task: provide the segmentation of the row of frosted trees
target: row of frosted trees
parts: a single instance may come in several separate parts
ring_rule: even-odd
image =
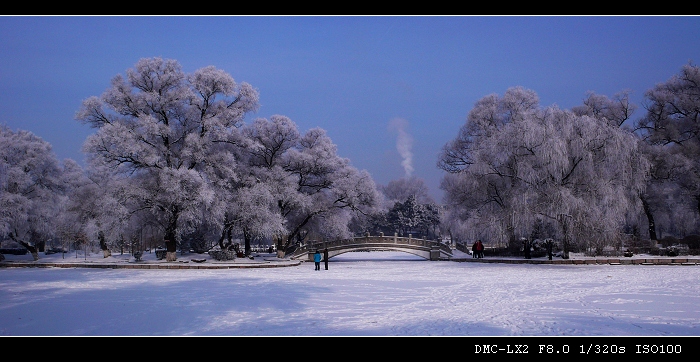
[[[114,77],[109,88],[100,96],[85,99],[76,115],[76,120],[97,129],[82,146],[88,162],[84,170],[70,159],[59,164],[51,153],[50,145],[28,132],[2,129],[2,224],[1,235],[23,245],[38,259],[36,246],[51,237],[66,240],[96,240],[107,257],[118,241],[138,240],[144,229],[160,231],[168,260],[176,260],[176,249],[191,240],[194,248],[203,238],[214,237],[222,249],[231,249],[234,238],[245,239],[245,252],[249,255],[251,242],[265,238],[274,240],[280,253],[287,251],[313,231],[319,237],[334,238],[351,236],[349,226],[354,215],[375,213],[381,196],[369,174],[353,167],[348,160],[337,155],[335,146],[323,129],[314,128],[302,134],[288,117],[278,115],[245,123],[245,117],[258,109],[258,92],[247,83],[237,84],[230,75],[213,67],[206,67],[186,75],[177,61],[158,58],[142,59],[124,75]]]
[[[520,238],[553,238],[559,242],[566,258],[570,250],[592,250],[598,254],[606,247],[621,247],[632,239],[656,241],[663,235],[681,237],[700,232],[700,69],[689,63],[676,75],[645,93],[645,114],[638,119],[631,119],[636,107],[629,102],[629,92],[622,92],[611,98],[591,93],[584,100],[583,105],[566,110],[554,106],[542,107],[535,92],[519,87],[508,89],[503,96],[488,95],[476,103],[456,138],[445,145],[437,166],[447,172],[440,187],[445,191],[445,214],[442,221],[452,234],[471,240],[480,239],[490,241],[496,245],[518,246]]]
[[[645,115],[632,120],[635,107],[624,92],[611,98],[590,93],[580,106],[568,110],[541,106],[534,91],[516,87],[507,90],[503,96],[490,95],[478,100],[456,138],[445,145],[437,166],[446,172],[441,185],[446,195],[440,208],[429,197],[421,180],[403,179],[379,188],[367,172],[355,169],[348,160],[337,155],[335,146],[322,128],[301,132],[289,118],[279,115],[246,123],[244,119],[258,109],[258,92],[247,83],[236,83],[229,74],[210,66],[185,75],[177,61],[152,58],[141,60],[123,76],[117,75],[102,95],[84,100],[75,119],[97,130],[84,142],[85,169],[72,160],[57,162],[48,143],[26,131],[0,130],[0,239],[10,239],[28,249],[38,259],[37,247],[50,238],[79,244],[96,240],[107,257],[114,248],[141,242],[143,234],[156,235],[166,247],[168,260],[175,260],[177,248],[209,249],[211,240],[224,250],[243,238],[247,255],[253,242],[273,239],[281,256],[309,237],[325,239],[346,238],[354,233],[381,232],[415,233],[434,238],[449,234],[455,242],[481,239],[494,245],[513,244],[521,238],[555,238],[565,251],[584,248],[599,251],[608,246],[622,246],[631,236],[643,240],[656,240],[664,236],[683,236],[698,233],[700,208],[700,73],[695,65],[686,65],[678,75],[646,92]]]

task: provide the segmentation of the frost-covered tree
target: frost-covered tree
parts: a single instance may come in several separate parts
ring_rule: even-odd
[[[97,240],[104,257],[110,257],[117,241],[123,238],[125,234],[133,233],[129,224],[129,219],[132,215],[129,210],[136,210],[137,206],[133,204],[133,200],[128,199],[130,193],[129,179],[121,175],[112,173],[110,169],[101,164],[88,166],[85,171],[76,163],[71,169],[66,168],[66,176],[70,186],[66,195],[65,210],[61,229],[63,238],[75,240]]]
[[[260,182],[266,184],[275,200],[276,211],[284,221],[284,234],[276,237],[279,252],[281,256],[293,246],[302,241],[312,230],[327,237],[345,237],[350,236],[348,225],[354,212],[367,213],[378,204],[379,194],[373,180],[367,172],[358,170],[351,165],[348,159],[338,156],[336,147],[323,129],[315,128],[303,134],[299,133],[295,124],[287,117],[275,115],[270,120],[258,119],[244,128],[245,135],[255,143],[248,148],[249,156],[250,172]]]
[[[274,238],[279,244],[288,231],[286,224],[285,215],[280,212],[280,200],[292,200],[296,193],[296,186],[294,178],[284,168],[284,161],[288,151],[298,145],[300,134],[295,123],[286,116],[274,115],[269,119],[259,118],[242,128],[242,132],[247,143],[243,147],[239,148],[242,172],[246,175],[241,181],[242,193],[251,190],[255,190],[254,194],[259,194],[258,199],[245,197],[241,199],[241,205],[231,205],[233,209],[229,213],[227,219],[231,225],[257,225],[258,235]],[[256,207],[256,211],[252,213],[240,211]],[[251,231],[240,230],[246,235],[252,235]],[[268,206],[263,206],[262,202],[269,202]],[[275,214],[263,217],[267,213]]]
[[[628,222],[631,233],[636,237],[640,237],[639,230],[645,222],[649,240],[657,241],[657,222],[659,218],[667,221],[682,219],[679,211],[683,210],[686,203],[681,199],[672,196],[677,194],[674,190],[678,187],[677,183],[684,173],[684,159],[677,154],[672,153],[673,147],[666,147],[661,144],[655,144],[644,142],[640,140],[639,150],[649,162],[650,169],[646,187],[638,196],[641,203],[641,211],[644,216],[644,222],[640,222],[637,212],[629,212]],[[593,93],[589,93],[582,106],[572,108],[573,112],[579,115],[586,115],[606,121],[613,126],[617,125],[626,129],[633,130],[628,122],[636,107],[629,102],[629,92],[624,92],[616,95],[612,99]],[[646,132],[634,133],[642,138],[646,136]],[[664,223],[663,229],[668,228],[668,223]]]
[[[88,240],[87,236],[83,232],[83,224],[79,214],[71,210],[71,206],[80,203],[89,203],[89,200],[81,200],[75,197],[75,190],[82,185],[85,178],[83,170],[74,160],[66,160],[64,163],[64,179],[67,186],[65,191],[58,199],[59,206],[54,218],[56,225],[56,238],[60,241],[62,249],[65,252],[69,250],[71,244],[77,246]]]
[[[503,97],[490,95],[478,101],[456,138],[444,146],[437,166],[448,172],[440,186],[446,193],[447,207],[455,210],[450,214],[470,221],[472,227],[484,230],[495,239],[505,239],[512,244],[521,237],[530,235],[534,225],[544,223],[556,226],[566,256],[571,245],[598,245],[601,241],[617,239],[627,211],[635,205],[637,193],[644,187],[648,167],[644,158],[640,156],[634,135],[607,120],[579,114],[552,106],[541,109],[536,93],[521,87],[507,89]]]
[[[387,213],[386,219],[388,224],[400,235],[404,236],[408,234],[418,234],[425,238],[430,238],[434,237],[435,231],[439,225],[439,211],[437,207],[434,203],[428,203],[424,204],[420,203],[415,195],[409,195],[404,202],[396,202],[392,208]]]
[[[349,160],[338,156],[336,147],[323,129],[315,128],[305,133],[299,140],[297,147],[289,150],[284,167],[285,171],[289,173],[296,182],[296,196],[292,199],[282,200],[279,210],[284,215],[289,232],[283,250],[294,244],[297,239],[312,222],[316,225],[316,229],[329,238],[351,237],[348,226],[353,213],[369,213],[376,207],[379,197],[376,186],[371,176],[366,171],[357,169],[351,165]]]
[[[516,179],[509,179],[500,174],[498,170],[488,170],[489,163],[498,162],[497,157],[504,159],[508,157],[504,149],[493,143],[501,141],[504,129],[509,123],[523,120],[538,109],[539,100],[535,93],[521,88],[514,88],[508,90],[502,99],[493,93],[479,100],[469,114],[466,122],[460,129],[456,138],[443,147],[442,154],[438,161],[438,167],[448,172],[441,181],[441,187],[445,192],[445,200],[448,211],[446,214],[461,221],[449,223],[459,225],[461,229],[479,230],[484,239],[499,243],[503,241],[511,242],[516,241],[517,233],[522,235],[526,230],[515,230],[513,201],[518,194]],[[488,155],[494,148],[499,149],[495,154]],[[506,139],[505,144],[512,142]],[[527,213],[528,218],[532,213]]]
[[[661,220],[661,228],[667,230],[669,223],[672,219],[678,219],[679,215],[673,216],[688,205],[687,198],[682,197],[679,192],[678,180],[684,172],[685,161],[682,156],[669,152],[669,149],[661,145],[656,145],[641,141],[640,149],[649,162],[650,168],[646,189],[639,195],[648,233],[644,239],[655,241],[660,238],[658,227]]]
[[[626,123],[635,111],[637,107],[629,101],[630,91],[623,91],[610,98],[604,95],[597,94],[593,92],[589,92],[583,102],[584,105],[572,107],[571,111],[576,114],[581,116],[586,115],[605,122],[614,127],[619,127],[628,126]]]
[[[38,251],[42,251],[46,240],[56,235],[56,217],[61,205],[61,198],[67,188],[63,178],[63,170],[52,150],[51,144],[30,132],[23,130],[13,131],[4,125],[0,125],[0,236],[9,238],[27,249],[35,260],[39,259]]]
[[[390,181],[386,186],[378,185],[379,189],[384,195],[388,203],[392,204],[396,202],[405,202],[410,196],[414,196],[419,203],[424,204],[434,204],[435,202],[430,196],[428,192],[428,188],[423,179],[414,176]]]
[[[680,188],[685,199],[691,202],[696,213],[695,231],[697,232],[700,218],[700,68],[692,64],[684,65],[679,73],[675,75],[665,82],[659,84],[645,93],[646,102],[644,106],[647,112],[637,123],[637,129],[642,138],[650,144],[662,147],[664,151],[674,159],[673,163],[678,169],[676,183]]]
[[[250,255],[252,241],[272,237],[283,234],[286,230],[284,226],[284,220],[275,207],[277,201],[270,189],[270,185],[260,182],[251,182],[236,189],[232,194],[232,201],[226,210],[225,225],[218,245],[223,249],[230,248],[232,234],[236,231],[243,236],[244,244],[244,255]],[[230,245],[224,245],[227,239]]]
[[[214,201],[216,189],[211,186],[216,182],[236,179],[234,152],[223,146],[235,139],[246,114],[258,109],[258,93],[247,83],[237,84],[229,74],[212,66],[200,69],[191,74],[184,74],[178,61],[159,58],[145,58],[138,61],[134,68],[127,70],[126,76],[118,75],[114,77],[109,88],[99,97],[91,97],[83,101],[75,119],[97,129],[96,133],[88,137],[84,145],[84,151],[92,159],[112,168],[115,173],[130,176],[130,200],[136,201],[137,208],[149,210],[162,228],[168,251],[168,260],[176,260],[176,242],[184,227],[198,224],[202,208]]]
[[[437,236],[437,230],[440,224],[440,208],[429,195],[427,187],[422,179],[414,176],[391,181],[385,186],[379,185],[378,187],[383,197],[383,205],[372,214],[356,226],[375,233],[381,232],[390,234],[397,233],[403,235],[407,233],[419,233],[426,238],[433,238]]]
[[[586,115],[606,122],[612,126],[617,126],[627,129],[631,129],[628,122],[637,107],[629,102],[629,90],[616,94],[613,98],[589,92],[586,98],[581,106],[572,107],[572,112],[578,115],[582,116]],[[667,177],[662,175],[668,173],[664,171],[665,162],[660,160],[660,154],[643,143],[639,145],[641,153],[650,161],[650,175],[647,186],[644,190],[637,195],[642,205],[642,211],[646,218],[647,228],[651,239],[656,240],[655,224],[654,219],[654,211],[656,210],[655,195],[653,191],[659,182]],[[630,228],[634,229],[638,229],[639,219],[635,210],[628,213],[628,223]],[[633,231],[632,234],[638,234],[638,231]]]

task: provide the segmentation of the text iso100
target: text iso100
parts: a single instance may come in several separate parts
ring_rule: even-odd
[[[636,345],[636,353],[647,354],[670,354],[674,353],[681,354],[681,345],[662,345],[644,344],[642,345]]]

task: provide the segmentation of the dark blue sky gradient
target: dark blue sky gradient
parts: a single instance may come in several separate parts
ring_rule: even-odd
[[[253,117],[268,118],[276,113],[290,117],[303,132],[314,127],[324,128],[337,146],[339,155],[349,158],[355,167],[368,170],[379,185],[406,176],[396,147],[397,132],[389,126],[394,118],[404,119],[412,139],[413,175],[425,180],[437,202],[442,197],[438,187],[442,174],[435,165],[442,146],[455,137],[476,101],[491,93],[503,94],[509,87],[522,86],[536,91],[544,107],[555,104],[564,109],[581,104],[588,91],[611,96],[628,88],[640,108],[632,117],[641,117],[644,92],[678,73],[684,64],[700,61],[700,17],[692,16],[244,16],[0,16],[0,121],[13,129],[27,129],[51,143],[59,159],[70,158],[82,163],[81,144],[93,130],[73,120],[83,98],[101,95],[116,74],[123,74],[141,58],[160,57],[178,60],[187,73],[210,64],[231,74],[237,82],[248,82],[260,91],[261,108]]]

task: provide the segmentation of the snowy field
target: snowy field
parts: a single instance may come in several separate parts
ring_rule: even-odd
[[[700,265],[539,265],[429,261],[401,252],[357,252],[343,254],[330,259],[328,270],[315,271],[312,261],[291,267],[212,270],[164,270],[65,268],[0,268],[0,335],[5,336],[700,336]],[[47,257],[61,258],[59,253]]]

